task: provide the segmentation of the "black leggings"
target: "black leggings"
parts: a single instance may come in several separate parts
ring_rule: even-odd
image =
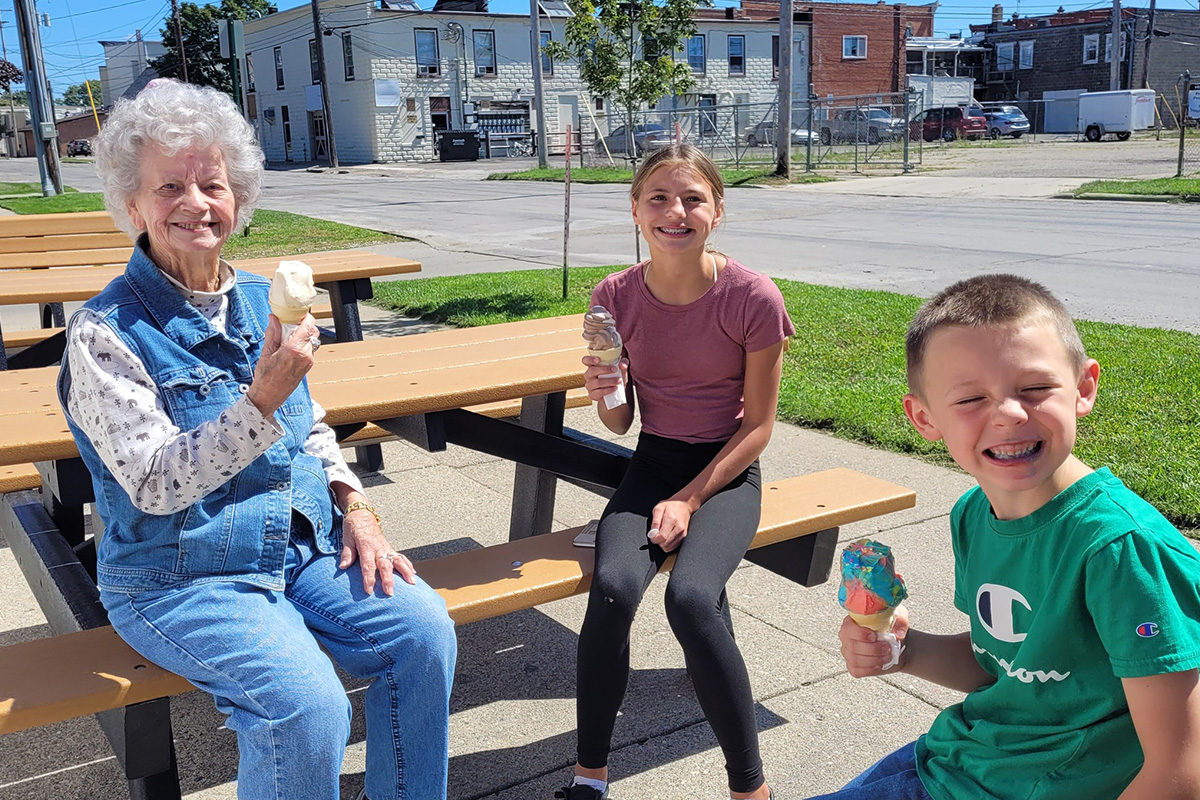
[[[578,648],[577,689],[578,762],[584,768],[597,769],[607,765],[613,727],[627,687],[630,661],[629,636],[635,613],[650,582],[669,554],[647,540],[652,508],[684,487],[710,464],[724,443],[691,444],[642,432],[627,474],[602,514],[596,545],[595,571]],[[730,790],[751,793],[763,783],[752,692],[743,659],[724,620],[728,613],[724,588],[757,532],[761,508],[761,479],[757,461],[705,503],[691,518],[668,583],[665,600],[667,619],[683,650],[699,701],[725,756]]]

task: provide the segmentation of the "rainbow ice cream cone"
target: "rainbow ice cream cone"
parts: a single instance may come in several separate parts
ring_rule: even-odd
[[[879,640],[888,642],[892,648],[891,658],[883,669],[888,669],[897,664],[902,647],[892,632],[896,608],[908,596],[902,576],[896,573],[890,547],[864,538],[848,545],[842,553],[841,568],[842,579],[837,599],[854,622],[879,634]]]
[[[619,379],[621,375],[618,364],[623,352],[623,344],[612,315],[602,306],[594,306],[585,314],[583,328],[583,337],[588,343],[588,354],[600,358],[600,365],[617,367],[615,373]],[[604,403],[608,409],[615,408],[627,402],[623,380],[612,392],[604,396]]]

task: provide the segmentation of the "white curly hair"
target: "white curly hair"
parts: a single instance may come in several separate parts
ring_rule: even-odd
[[[188,149],[206,149],[214,146],[221,152],[238,209],[237,228],[242,228],[249,222],[262,190],[264,156],[251,127],[243,118],[229,96],[213,88],[187,84],[171,79],[155,79],[133,99],[119,99],[95,141],[96,168],[102,182],[105,205],[118,227],[135,238],[142,232],[133,225],[126,204],[140,190],[143,153],[147,145],[155,145],[168,155],[174,155]]]

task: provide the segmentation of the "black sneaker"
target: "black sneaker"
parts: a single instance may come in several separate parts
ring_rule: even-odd
[[[608,796],[608,790],[607,786],[603,791],[598,790],[593,787],[585,785],[569,785],[561,789],[555,790],[554,797],[558,800],[605,800]]]

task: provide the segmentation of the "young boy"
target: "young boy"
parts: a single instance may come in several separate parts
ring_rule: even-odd
[[[1090,413],[1096,400],[1099,365],[1086,356],[1073,323],[1062,304],[1040,285],[1014,276],[990,275],[955,283],[920,308],[908,331],[906,415],[924,438],[944,441],[952,458],[980,483],[957,502],[950,516],[955,566],[955,605],[970,617],[970,632],[946,637],[909,629],[907,612],[900,608],[895,631],[906,647],[895,669],[968,693],[964,701],[941,712],[928,734],[888,756],[831,797],[843,800],[968,800],[976,798],[1077,800],[1200,798],[1200,554],[1156,511],[1105,469],[1094,470],[1073,456],[1077,418]],[[881,674],[889,647],[847,617],[839,633],[848,670],[855,678]]]

